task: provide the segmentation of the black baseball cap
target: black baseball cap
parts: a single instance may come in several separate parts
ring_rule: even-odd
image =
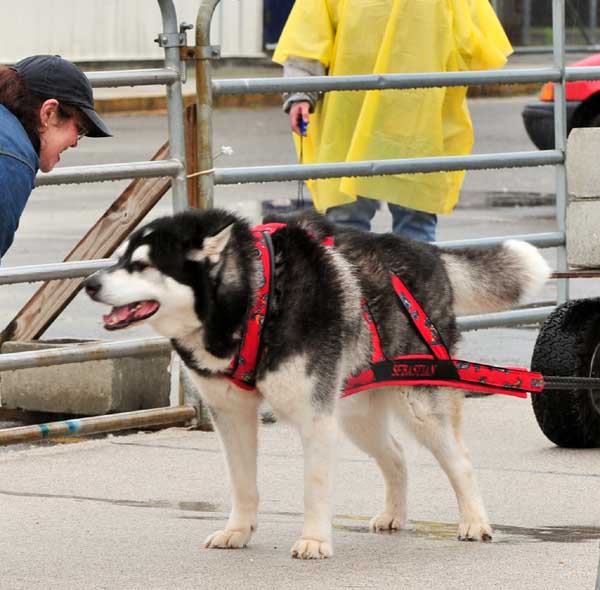
[[[80,69],[72,63],[57,55],[36,55],[24,59],[10,67],[18,73],[30,91],[45,98],[54,98],[63,103],[77,107],[85,114],[92,127],[86,135],[90,137],[103,137],[112,136],[110,130],[94,109],[93,91],[90,82]]]

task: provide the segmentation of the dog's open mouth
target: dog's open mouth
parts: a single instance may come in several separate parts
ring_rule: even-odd
[[[117,307],[113,307],[110,313],[103,315],[104,327],[109,330],[114,330],[124,328],[135,322],[142,321],[154,315],[160,306],[158,302],[151,300],[146,301],[141,301]]]

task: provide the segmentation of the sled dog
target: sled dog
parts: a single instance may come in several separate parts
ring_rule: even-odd
[[[209,409],[223,447],[231,483],[232,507],[226,526],[205,539],[207,548],[239,548],[247,545],[257,525],[257,440],[259,403],[266,398],[278,418],[298,430],[304,449],[304,526],[290,553],[300,559],[326,558],[333,554],[331,502],[336,441],[340,429],[380,466],[385,486],[384,508],[369,523],[373,532],[401,529],[407,524],[406,501],[407,470],[402,446],[390,427],[396,417],[430,450],[447,476],[456,495],[459,514],[458,537],[462,540],[491,540],[492,531],[461,434],[463,393],[456,389],[401,385],[367,390],[341,399],[346,379],[368,368],[373,355],[373,337],[365,318],[365,303],[377,329],[381,348],[388,357],[429,353],[390,285],[390,272],[400,277],[436,327],[448,350],[454,353],[459,337],[454,316],[502,310],[531,297],[548,278],[550,269],[536,248],[522,241],[508,240],[500,246],[473,251],[449,250],[387,234],[378,235],[335,226],[316,213],[304,213],[289,219],[269,235],[269,244],[260,243],[247,222],[227,210],[190,211],[156,220],[135,231],[119,250],[118,263],[87,278],[85,288],[90,298],[113,307],[103,318],[106,329],[117,330],[146,322],[173,343]],[[248,353],[257,363],[252,377],[246,376],[240,350],[253,326],[260,329],[260,342]],[[260,257],[260,248],[269,250],[267,263]]]

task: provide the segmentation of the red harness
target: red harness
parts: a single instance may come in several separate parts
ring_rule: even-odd
[[[369,368],[347,379],[341,397],[345,397],[367,389],[378,387],[403,385],[449,387],[478,392],[503,394],[526,398],[528,392],[541,392],[544,387],[543,375],[520,368],[505,368],[464,361],[452,358],[435,326],[398,276],[390,272],[391,283],[413,325],[432,354],[404,355],[389,359],[383,354],[379,333],[369,310],[366,300],[362,301],[363,316],[371,332],[372,340],[372,356]],[[260,285],[254,302],[249,311],[242,335],[240,350],[223,376],[242,389],[256,390],[256,370],[262,350],[260,333],[268,318],[268,307],[272,284],[271,275],[273,254],[270,235],[286,225],[281,222],[256,226],[252,231],[262,268]],[[329,236],[321,243],[333,247],[333,239]]]

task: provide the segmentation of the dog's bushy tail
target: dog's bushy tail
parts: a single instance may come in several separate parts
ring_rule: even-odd
[[[442,255],[454,293],[454,312],[458,315],[464,315],[493,312],[505,309],[528,300],[538,292],[550,276],[550,268],[537,248],[526,242],[515,240],[508,240],[500,245],[489,249],[465,250],[445,250]]]

